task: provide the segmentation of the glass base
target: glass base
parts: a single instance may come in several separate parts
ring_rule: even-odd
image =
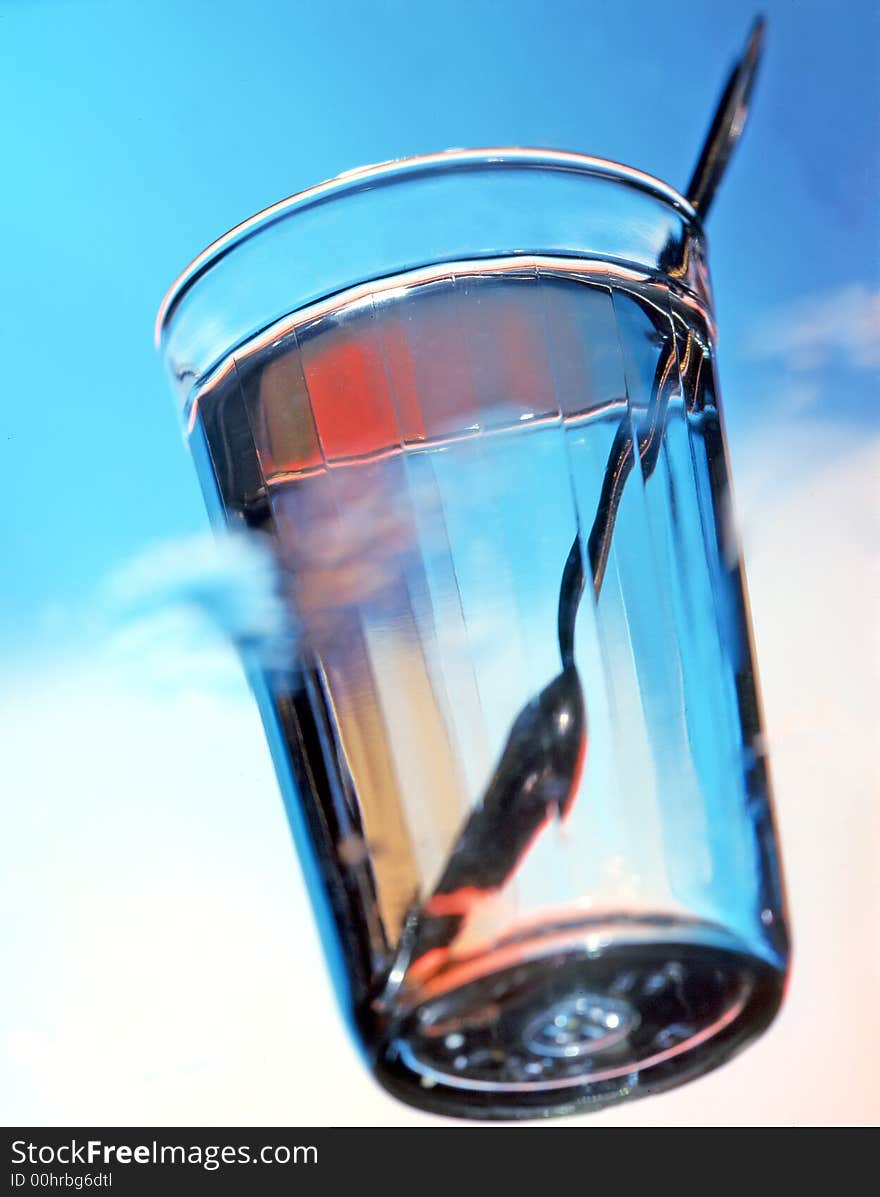
[[[695,1077],[721,1064],[769,1025],[781,1002],[785,972],[712,927],[666,920],[665,925],[594,924],[500,947],[478,960],[467,960],[393,1022],[374,1068],[380,1082],[399,1098],[433,1112],[471,1118],[518,1119],[572,1113],[658,1092]]]

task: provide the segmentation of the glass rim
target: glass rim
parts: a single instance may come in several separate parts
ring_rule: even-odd
[[[445,170],[510,167],[557,170],[607,179],[646,193],[671,207],[689,224],[700,227],[698,214],[686,197],[670,185],[648,173],[615,161],[571,151],[522,147],[498,147],[477,149],[451,149],[434,153],[395,159],[351,169],[273,203],[237,224],[206,247],[184,268],[168,289],[159,306],[154,329],[155,345],[160,348],[163,334],[180,300],[197,280],[239,245],[293,213],[385,183]]]

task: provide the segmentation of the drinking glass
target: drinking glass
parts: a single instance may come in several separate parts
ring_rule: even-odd
[[[272,546],[291,633],[289,656],[269,666],[256,655],[248,666],[342,1006],[376,1078],[400,1099],[443,1114],[515,1118],[574,1111],[662,1090],[720,1064],[768,1025],[780,1004],[789,953],[741,563],[733,523],[715,366],[715,334],[703,231],[692,206],[668,186],[636,170],[572,153],[505,149],[452,152],[355,171],[267,209],[213,244],[180,276],[163,303],[156,330],[209,506],[217,523],[262,536]]]

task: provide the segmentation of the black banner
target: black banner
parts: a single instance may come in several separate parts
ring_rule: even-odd
[[[443,1182],[474,1187],[474,1165],[491,1166],[493,1178],[516,1174],[520,1179],[547,1180],[558,1166],[558,1155],[565,1154],[570,1165],[583,1156],[584,1132],[573,1134],[555,1127],[552,1146],[528,1133],[530,1128],[449,1126],[432,1129],[342,1128],[126,1128],[10,1129],[6,1131],[6,1190],[14,1194],[56,1193],[119,1194],[287,1194],[336,1191],[341,1180],[373,1192],[379,1185],[393,1193],[412,1190],[414,1197],[428,1184]],[[599,1138],[617,1138],[606,1131]]]
[[[287,1194],[335,1192],[342,1180],[369,1193],[380,1191],[420,1195],[425,1186],[453,1185],[452,1197],[484,1185],[495,1194],[501,1184],[515,1179],[519,1187],[534,1186],[540,1197],[548,1197],[548,1190],[619,1183],[627,1190],[701,1170],[709,1157],[723,1159],[726,1180],[753,1178],[754,1156],[749,1151],[730,1153],[726,1144],[721,1158],[711,1149],[719,1131],[682,1128],[643,1129],[555,1125],[549,1126],[439,1126],[433,1129],[339,1128],[22,1128],[5,1130],[5,1191],[14,1194],[59,1193],[114,1194]],[[650,1142],[633,1147],[632,1134]],[[806,1139],[799,1135],[798,1156]]]

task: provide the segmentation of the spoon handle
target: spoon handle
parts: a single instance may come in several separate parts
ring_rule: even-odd
[[[618,509],[624,486],[638,456],[641,462],[642,476],[646,482],[655,469],[664,431],[668,401],[679,380],[675,368],[677,362],[675,344],[671,340],[661,355],[656,368],[650,404],[642,427],[635,431],[628,416],[620,422],[609,454],[596,513],[586,546],[594,595],[599,596],[604,578]],[[566,561],[560,588],[557,622],[561,660],[564,667],[574,665],[574,638],[576,618],[585,585],[584,558],[578,531]]]
[[[703,221],[706,217],[718,186],[747,120],[749,101],[761,55],[765,26],[763,18],[759,16],[754,22],[742,57],[733,68],[720,101],[686,192],[687,197]]]

